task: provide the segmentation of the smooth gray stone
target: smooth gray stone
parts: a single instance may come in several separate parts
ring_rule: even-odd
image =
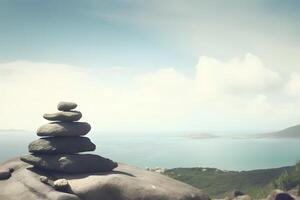
[[[70,188],[68,181],[69,180],[63,179],[59,179],[53,182],[54,187],[57,191],[68,192],[69,192]]]
[[[40,127],[37,131],[37,135],[40,136],[76,136],[85,135],[91,130],[91,126],[88,123],[84,122],[51,122],[53,123],[46,124]]]
[[[40,176],[40,181],[43,183],[48,184],[49,179],[47,178],[49,177],[44,176]]]
[[[10,178],[11,174],[11,173],[9,169],[0,169],[0,180],[4,180]]]
[[[44,170],[51,170],[61,172],[74,174],[75,173],[79,173],[100,172],[104,172],[111,171],[119,165],[109,159],[97,155],[89,154],[60,154],[58,155],[29,155],[21,157],[21,160],[30,164],[37,168]]]
[[[96,145],[91,142],[89,138],[85,137],[80,137],[77,136],[73,137],[48,137],[39,139],[34,141],[30,143],[28,148],[30,153],[37,154],[69,154],[83,152],[89,151],[93,151],[96,149]]]
[[[139,168],[120,163],[118,167],[112,172],[101,173],[71,174],[59,173],[51,171],[46,171],[47,176],[51,177],[55,180],[64,178],[64,179],[68,180],[72,194],[57,191],[50,185],[45,184],[39,181],[40,176],[45,176],[44,172],[31,169],[28,164],[23,162],[18,159],[14,159],[7,162],[0,167],[14,167],[16,170],[11,178],[4,181],[0,181],[0,200],[18,200],[22,199],[29,200],[100,200],[210,200],[210,198],[202,191],[187,184],[178,181],[161,174],[144,170]]]
[[[59,102],[57,108],[59,111],[69,111],[76,108],[77,106],[77,104],[73,102]]]
[[[43,117],[48,120],[51,121],[56,121],[67,122],[71,122],[80,120],[82,116],[81,112],[77,111],[64,111],[55,113],[48,114],[44,114]]]

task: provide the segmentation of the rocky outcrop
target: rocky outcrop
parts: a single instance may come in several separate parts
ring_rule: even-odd
[[[0,200],[18,200],[22,199],[29,200],[111,200],[209,200],[208,196],[198,189],[155,172],[151,172],[134,167],[125,164],[121,164],[111,172],[86,173],[78,174],[69,174],[52,171],[39,170],[24,162],[18,158],[5,162],[0,168],[14,168],[15,170],[9,179],[0,181]],[[59,190],[68,190],[62,192]],[[43,181],[41,181],[41,176]]]
[[[54,122],[44,125],[38,129],[37,135],[44,137],[32,142],[28,148],[31,154],[10,160],[0,166],[0,184],[0,200],[86,200],[195,200],[209,200],[209,197],[196,188],[172,179],[158,173],[152,172],[129,166],[125,164],[119,164],[109,159],[93,154],[80,154],[80,152],[91,151],[95,150],[96,146],[87,138],[81,136],[87,134],[91,128],[89,124],[85,122],[74,122],[81,118],[81,112],[71,110],[77,107],[77,103],[64,102],[58,103],[58,108],[61,112],[50,114],[45,114],[44,118]]]
[[[224,199],[227,200],[251,200],[251,197],[248,195],[247,195],[240,191],[236,190],[235,190],[231,192],[229,196]]]

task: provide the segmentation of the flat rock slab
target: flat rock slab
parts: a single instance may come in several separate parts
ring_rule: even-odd
[[[82,113],[78,111],[64,111],[55,113],[48,114],[44,114],[43,117],[48,120],[50,121],[54,121],[69,122],[77,121],[81,119],[82,115]]]
[[[46,174],[40,174],[43,172],[32,171],[27,163],[21,162],[19,159],[15,159],[3,164],[7,167],[14,167],[16,170],[11,178],[4,181],[0,181],[0,199],[11,200],[18,200],[22,199],[31,200],[39,200],[43,199],[48,200],[125,200],[209,200],[209,197],[200,190],[181,182],[175,180],[161,174],[144,170],[124,164],[120,164],[113,172],[107,173],[92,173],[73,175],[69,175],[55,172]],[[39,181],[41,175],[50,177],[54,180],[64,178],[68,181],[72,194],[55,191],[54,188]]]
[[[77,106],[77,104],[73,102],[59,102],[57,108],[59,111],[69,111],[76,108]]]
[[[80,137],[76,136],[74,137],[48,137],[39,139],[32,142],[28,145],[29,152],[36,154],[69,154],[83,152],[89,151],[93,151],[96,149],[96,145],[91,142],[89,138],[85,137]]]
[[[44,183],[39,180],[40,175],[39,174],[27,169],[30,165],[21,161],[17,158],[6,162],[1,166],[8,167],[13,167],[15,170],[13,174],[9,179],[5,180],[0,180],[0,199],[3,200],[81,200],[77,195],[59,192],[52,187]]]
[[[91,130],[91,126],[88,123],[84,122],[51,122],[53,123],[46,124],[40,127],[37,131],[37,135],[40,136],[76,136],[85,135]]]
[[[177,181],[166,176],[155,172],[151,172],[123,164],[119,164],[118,169],[117,167],[113,173],[103,174],[77,175],[64,177],[69,180],[69,183],[72,191],[82,199],[87,200],[97,199],[108,200],[209,200],[210,198],[198,189],[181,182]]]
[[[109,159],[97,155],[89,154],[62,154],[58,155],[29,155],[21,157],[21,160],[30,164],[37,168],[44,170],[49,170],[61,172],[66,173],[79,173],[100,172],[104,172],[111,171],[117,167],[117,163],[114,162]]]

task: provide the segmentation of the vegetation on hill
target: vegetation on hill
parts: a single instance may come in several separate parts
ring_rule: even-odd
[[[254,198],[261,198],[265,197],[269,194],[272,189],[278,188],[286,190],[290,189],[300,184],[300,163],[295,166],[291,167],[284,167],[280,168],[268,169],[245,171],[227,171],[219,170],[215,168],[178,168],[166,170],[164,174],[178,180],[189,184],[193,186],[201,189],[207,193],[213,198],[223,198],[228,195],[232,190],[238,190],[243,192],[249,195]]]
[[[277,188],[284,190],[289,190],[296,187],[300,185],[300,163],[299,163],[291,170],[284,170],[284,171],[278,178],[273,181],[273,185],[276,189]]]

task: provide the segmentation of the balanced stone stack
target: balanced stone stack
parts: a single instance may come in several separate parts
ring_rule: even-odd
[[[66,173],[76,173],[107,172],[112,170],[118,166],[118,164],[106,158],[92,154],[80,154],[80,152],[94,151],[96,147],[87,137],[82,137],[85,135],[91,130],[91,126],[85,122],[76,122],[82,118],[81,112],[72,110],[77,107],[77,103],[67,102],[60,102],[57,107],[60,112],[49,114],[45,114],[43,117],[48,120],[53,122],[41,126],[37,131],[37,135],[43,137],[32,142],[29,146],[29,152],[32,154],[21,157],[21,160],[32,165],[36,168],[48,171],[48,170]]]

